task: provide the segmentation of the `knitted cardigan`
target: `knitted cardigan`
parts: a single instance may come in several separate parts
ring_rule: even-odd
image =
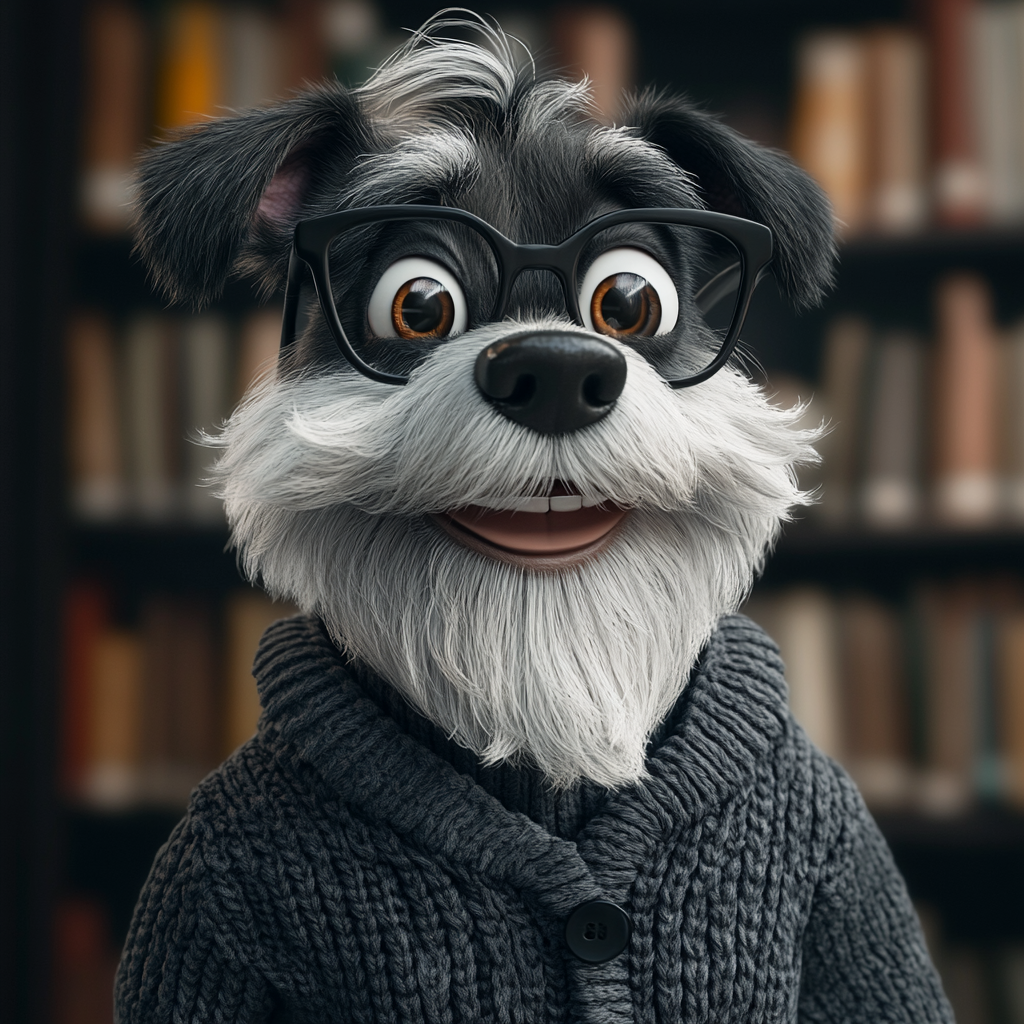
[[[119,1022],[337,1022],[343,1024],[674,1024],[816,1021],[932,1024],[953,1022],[902,881],[855,788],[841,769],[818,752],[790,716],[778,650],[754,624],[736,615],[722,620],[648,759],[649,779],[613,794],[588,785],[561,796],[548,790],[534,770],[510,767],[483,769],[375,680],[347,664],[317,620],[303,616],[276,624],[265,636],[254,666],[264,710],[258,734],[196,788],[186,816],[159,853],[139,900],[118,975],[115,1012]],[[566,948],[564,921],[575,907],[594,898],[610,899],[630,913],[633,931],[624,953],[599,966],[581,962]]]

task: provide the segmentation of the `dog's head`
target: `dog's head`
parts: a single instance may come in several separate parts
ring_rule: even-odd
[[[306,267],[293,260],[290,287],[296,326],[275,373],[249,395],[226,426],[217,471],[242,563],[271,590],[322,616],[342,648],[386,678],[428,717],[487,760],[527,757],[560,786],[585,776],[612,787],[642,777],[646,739],[674,701],[717,619],[740,603],[789,509],[802,500],[792,467],[814,457],[809,437],[795,429],[796,412],[776,409],[732,362],[690,387],[719,352],[730,321],[716,327],[701,303],[720,256],[692,211],[727,213],[771,228],[775,279],[797,306],[815,303],[830,280],[833,253],[831,212],[819,190],[783,156],[748,142],[680,99],[648,93],[631,103],[619,127],[603,127],[590,116],[586,86],[538,77],[500,33],[476,24],[487,46],[441,39],[435,22],[355,92],[329,85],[272,108],[205,124],[146,154],[139,177],[138,244],[156,279],[174,299],[199,303],[215,298],[230,273],[251,273],[270,291],[285,283],[296,224],[306,223],[322,296],[317,303]],[[395,204],[469,212],[417,219],[335,214]],[[742,238],[724,244],[743,264]],[[647,210],[643,220],[615,213]]]

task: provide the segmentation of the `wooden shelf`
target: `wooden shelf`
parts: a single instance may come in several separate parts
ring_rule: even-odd
[[[909,580],[938,579],[967,574],[1024,574],[1024,530],[1006,528],[978,531],[925,528],[903,531],[831,530],[806,520],[788,525],[768,563],[760,584],[775,587],[803,580],[838,587],[863,586],[888,590]],[[177,522],[153,523],[132,522],[74,525],[70,532],[70,568],[75,575],[105,575],[127,585],[178,590],[210,587],[220,590],[243,585],[234,553],[228,549],[228,530],[224,525],[208,526]]]
[[[137,522],[77,525],[70,530],[70,569],[75,576],[94,576],[112,581],[119,587],[134,591],[164,590],[181,591],[213,590],[218,592],[246,585],[239,573],[234,553],[228,550],[228,530],[224,525],[205,526],[183,523],[152,524]]]
[[[75,298],[79,304],[102,309],[115,314],[144,309],[186,315],[189,307],[170,305],[164,297],[152,287],[139,257],[133,253],[131,240],[125,235],[108,236],[84,236],[79,239],[75,251]],[[255,287],[246,281],[229,280],[222,297],[215,304],[216,310],[236,314],[250,311],[264,304]]]
[[[861,529],[840,530],[823,528],[812,521],[802,520],[787,526],[774,553],[770,556],[760,584],[773,587],[803,581],[839,587],[863,586],[890,592],[916,580],[937,579],[966,575],[1024,574],[1024,529],[1003,527],[983,530],[953,530],[924,526],[914,529],[884,532]]]

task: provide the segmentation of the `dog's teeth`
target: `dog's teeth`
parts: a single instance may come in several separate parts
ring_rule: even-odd
[[[582,507],[587,508],[600,505],[607,501],[606,496],[600,495],[582,496]]]
[[[551,512],[565,512],[578,510],[582,507],[583,501],[581,495],[562,495],[558,496],[553,496],[549,498]]]
[[[549,498],[545,496],[519,499],[515,507],[520,511],[535,513],[545,513],[549,511]]]

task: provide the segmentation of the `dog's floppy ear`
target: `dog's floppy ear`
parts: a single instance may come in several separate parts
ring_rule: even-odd
[[[367,149],[369,128],[353,97],[338,85],[314,89],[280,105],[206,123],[182,131],[141,157],[137,178],[135,230],[137,249],[147,264],[154,281],[172,300],[200,306],[219,296],[232,269],[257,275],[265,289],[272,289],[283,281],[294,224],[331,179],[336,183],[351,155]]]
[[[675,163],[694,176],[709,209],[757,221],[771,228],[774,238],[773,272],[779,285],[797,307],[808,307],[820,302],[833,280],[833,263],[836,255],[831,207],[820,187],[785,155],[749,141],[683,99],[665,94],[647,93],[636,98],[624,114],[622,123],[634,127],[640,137],[664,150]]]

